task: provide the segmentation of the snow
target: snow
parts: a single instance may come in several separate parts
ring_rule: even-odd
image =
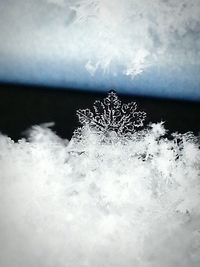
[[[7,267],[52,267],[56,266],[61,267],[161,267],[196,267],[200,265],[200,157],[199,140],[191,133],[182,134],[176,133],[170,139],[166,137],[166,130],[163,122],[151,124],[139,130],[134,130],[127,135],[113,131],[106,135],[102,130],[85,123],[75,131],[71,141],[61,139],[50,129],[51,123],[32,127],[27,133],[27,137],[15,142],[5,135],[0,135],[0,266]]]

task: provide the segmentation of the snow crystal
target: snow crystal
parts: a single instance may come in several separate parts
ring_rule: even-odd
[[[101,132],[105,135],[105,132],[115,132],[119,135],[125,135],[123,134],[134,132],[136,128],[143,126],[143,121],[145,120],[146,112],[136,111],[138,105],[134,102],[126,104],[122,104],[115,92],[115,91],[111,90],[107,97],[105,98],[103,102],[99,101],[95,101],[93,108],[94,108],[94,113],[88,109],[82,110],[78,110],[77,113],[80,123],[91,127],[95,127],[96,130]]]

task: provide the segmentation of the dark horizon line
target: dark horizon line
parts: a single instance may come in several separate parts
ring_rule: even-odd
[[[181,102],[184,103],[189,103],[200,104],[200,100],[198,99],[190,99],[171,97],[165,97],[153,95],[147,95],[131,94],[128,92],[124,92],[124,93],[117,91],[117,89],[113,87],[114,88],[108,88],[108,90],[106,91],[102,91],[98,89],[93,90],[91,89],[81,87],[71,87],[51,85],[37,84],[30,83],[12,82],[8,82],[0,81],[0,87],[9,87],[9,90],[11,90],[10,86],[12,86],[14,91],[16,87],[17,88],[21,90],[28,88],[33,90],[39,90],[44,91],[46,90],[50,92],[53,91],[58,91],[63,92],[61,91],[66,91],[69,93],[75,93],[79,94],[91,95],[91,93],[94,95],[101,97],[107,95],[107,94],[110,90],[114,90],[117,94],[119,97],[126,98],[131,97],[129,98],[142,99],[146,99],[160,101],[171,102],[171,101],[179,103]]]
[[[76,113],[77,109],[93,109],[94,100],[103,100],[107,95],[106,91],[102,93],[94,92],[86,92],[82,90],[75,90],[71,89],[67,90],[54,90],[48,88],[48,87],[19,85],[3,84],[0,83],[0,131],[15,140],[19,140],[21,138],[24,131],[34,125],[38,125],[49,122],[55,122],[55,126],[53,128],[57,134],[63,138],[71,139],[74,131],[79,125]],[[123,103],[136,102],[138,107],[138,110],[146,112],[147,116],[145,125],[151,123],[155,123],[163,121],[166,129],[170,133],[178,132],[181,133],[185,133],[191,131],[196,135],[200,135],[200,102],[195,102],[145,97],[121,95],[117,93],[119,98]]]

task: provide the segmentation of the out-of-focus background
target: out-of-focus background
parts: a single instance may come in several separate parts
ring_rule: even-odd
[[[200,0],[156,0],[152,2],[145,0],[140,1],[134,0],[42,0],[9,0],[0,2],[0,131],[17,139],[24,130],[32,125],[55,120],[55,130],[61,135],[70,138],[74,129],[77,125],[76,109],[80,107],[90,107],[95,99],[105,97],[107,91],[114,89],[126,101],[138,100],[139,104],[149,115],[149,121],[157,121],[164,120],[171,131],[193,131],[197,134],[200,123],[200,20]]]

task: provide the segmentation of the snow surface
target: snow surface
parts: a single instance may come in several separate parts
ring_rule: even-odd
[[[146,129],[132,133],[127,137],[119,137],[115,134],[105,135],[86,125],[76,131],[70,141],[59,138],[47,125],[35,126],[30,129],[27,137],[16,142],[6,136],[0,135],[0,266],[5,267],[133,267],[196,267],[200,265],[200,152],[198,139],[190,133],[184,134],[174,134],[173,138],[167,140],[163,123],[150,124]]]

